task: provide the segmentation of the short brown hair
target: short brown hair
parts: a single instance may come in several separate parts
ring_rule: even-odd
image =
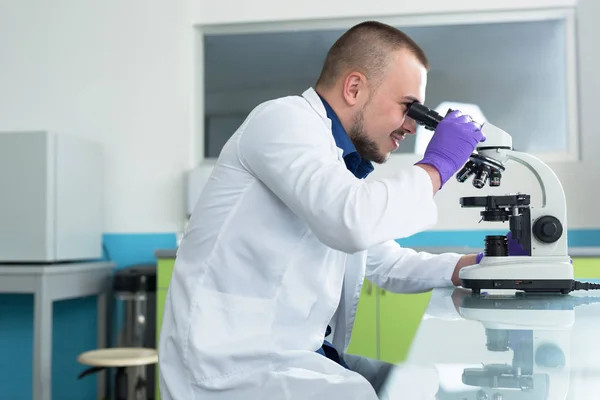
[[[341,36],[333,45],[328,52],[320,75],[315,85],[330,89],[343,74],[352,70],[362,73],[376,86],[383,74],[388,63],[390,54],[394,51],[402,49],[407,49],[422,63],[425,68],[429,70],[429,62],[423,50],[407,34],[392,26],[376,21],[366,21],[352,27]]]

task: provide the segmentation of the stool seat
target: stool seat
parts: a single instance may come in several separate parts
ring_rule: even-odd
[[[81,364],[99,367],[119,367],[140,366],[158,363],[158,354],[157,350],[148,348],[105,348],[84,352],[78,356],[78,360]]]

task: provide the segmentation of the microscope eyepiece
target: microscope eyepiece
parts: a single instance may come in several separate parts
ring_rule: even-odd
[[[407,115],[409,117],[416,121],[416,123],[420,125],[429,130],[433,131],[437,128],[438,123],[442,121],[444,117],[440,115],[440,114],[424,105],[417,102],[413,102],[408,106]]]

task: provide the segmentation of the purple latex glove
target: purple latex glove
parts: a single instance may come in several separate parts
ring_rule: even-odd
[[[527,251],[523,248],[521,244],[519,244],[517,240],[512,238],[512,232],[510,231],[506,234],[507,240],[508,255],[511,256],[523,256],[527,255]]]
[[[476,259],[476,264],[479,264],[482,259],[484,255],[484,254],[485,253],[481,252],[477,254]]]
[[[485,141],[485,137],[477,123],[473,122],[470,116],[464,115],[458,110],[454,110],[447,115],[438,125],[425,151],[423,159],[417,164],[428,164],[433,166],[439,171],[441,179],[441,187],[445,184],[451,176],[455,174],[468,160],[478,143]]]

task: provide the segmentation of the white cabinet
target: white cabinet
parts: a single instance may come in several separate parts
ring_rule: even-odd
[[[426,104],[433,108],[445,101],[452,101],[477,104],[488,120],[508,131],[513,137],[516,149],[537,154],[548,159],[575,159],[578,151],[578,120],[574,9],[561,9],[532,12],[477,14],[454,14],[450,17],[438,16],[435,20],[422,17],[379,19],[405,31],[423,47],[431,63]],[[289,30],[286,25],[274,26],[269,25],[217,27],[203,30],[202,40],[203,64],[198,69],[202,73],[205,126],[204,131],[205,157],[215,158],[220,148],[248,112],[259,103],[275,97],[301,93],[315,82],[328,49],[346,28],[336,28],[334,20],[324,29],[324,22],[305,22],[302,29]],[[520,3],[540,6],[565,5],[572,2],[522,2]],[[414,152],[413,138],[402,143],[399,152]]]
[[[82,139],[49,132],[0,132],[0,185],[2,192],[0,199],[0,262],[50,263],[101,258],[104,211],[103,151],[101,145]]]

